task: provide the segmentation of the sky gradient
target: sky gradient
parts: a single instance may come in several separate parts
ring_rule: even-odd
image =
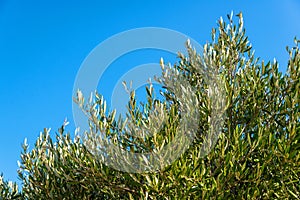
[[[72,116],[72,93],[74,81],[81,64],[90,51],[107,38],[120,32],[135,28],[148,27],[161,27],[175,30],[194,38],[202,45],[211,40],[210,29],[217,26],[216,22],[221,16],[225,19],[232,10],[236,14],[241,11],[243,12],[245,28],[256,54],[264,60],[272,60],[276,58],[279,62],[281,71],[285,72],[288,56],[285,49],[287,45],[292,46],[294,37],[300,38],[300,2],[296,0],[285,0],[263,1],[259,0],[243,1],[234,0],[228,1],[215,0],[207,1],[136,1],[90,1],[84,3],[77,1],[34,1],[0,0],[0,137],[0,172],[4,173],[6,179],[17,181],[17,160],[20,160],[21,145],[26,137],[31,148],[43,127],[52,128],[52,135],[61,125],[66,117],[71,122],[67,129],[73,133],[75,128]],[[152,52],[142,54],[144,55],[135,54],[141,61],[158,63],[160,56]],[[108,93],[112,90],[104,85],[114,85],[116,80],[107,78],[100,87],[100,93]],[[119,71],[122,64],[122,59],[108,70],[106,78]],[[135,60],[134,55],[130,55],[129,61]]]

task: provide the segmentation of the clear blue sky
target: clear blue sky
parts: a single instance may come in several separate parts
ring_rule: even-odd
[[[275,57],[279,62],[282,70],[284,72],[288,57],[285,49],[286,45],[292,45],[294,36],[300,37],[300,2],[296,0],[275,0],[269,1],[253,0],[243,1],[239,0],[223,1],[219,0],[201,1],[192,0],[182,1],[140,1],[85,1],[42,1],[0,0],[0,137],[0,172],[3,172],[6,178],[12,180],[17,180],[17,162],[20,158],[21,144],[28,137],[28,142],[32,147],[40,131],[45,127],[51,127],[53,136],[66,117],[70,120],[69,130],[73,132],[75,127],[72,116],[72,90],[76,74],[83,60],[94,47],[107,38],[122,31],[140,27],[156,26],[176,30],[192,37],[202,44],[209,40],[211,28],[216,26],[216,22],[220,16],[226,17],[232,10],[236,13],[243,11],[246,30],[257,56],[270,61]],[[156,58],[152,62],[159,62]]]

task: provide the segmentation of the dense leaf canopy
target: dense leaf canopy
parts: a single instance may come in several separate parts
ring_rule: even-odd
[[[289,56],[285,75],[279,71],[277,61],[266,62],[256,58],[243,28],[243,17],[239,15],[236,23],[231,15],[226,22],[221,18],[216,29],[212,29],[212,41],[204,45],[204,52],[200,52],[208,66],[218,71],[219,78],[224,85],[226,97],[226,109],[224,113],[224,123],[216,145],[206,156],[201,157],[201,147],[209,130],[212,105],[203,75],[196,70],[200,55],[187,43],[188,55],[178,54],[179,61],[171,67],[178,72],[196,89],[195,93],[199,102],[198,109],[201,116],[197,133],[191,146],[176,160],[159,171],[139,173],[130,173],[116,170],[107,166],[89,148],[95,141],[96,130],[103,130],[109,139],[126,150],[133,152],[148,152],[160,149],[174,139],[180,118],[179,103],[167,89],[162,92],[165,97],[164,101],[156,99],[152,86],[147,87],[148,100],[142,107],[137,104],[133,91],[128,105],[129,111],[127,117],[132,119],[137,127],[151,123],[147,118],[147,112],[158,105],[168,118],[162,129],[153,136],[135,137],[126,133],[121,125],[126,122],[115,118],[115,113],[106,111],[104,100],[97,93],[92,102],[86,103],[83,98],[78,96],[74,99],[90,119],[90,128],[84,137],[71,138],[71,134],[65,132],[65,124],[59,129],[56,138],[51,138],[47,128],[42,132],[31,151],[24,142],[19,172],[18,173],[23,185],[18,189],[16,184],[6,182],[1,175],[0,184],[0,196],[4,199],[164,199],[230,199],[238,197],[240,199],[300,199],[300,105],[300,61],[299,42],[295,37],[295,46],[287,49]]]

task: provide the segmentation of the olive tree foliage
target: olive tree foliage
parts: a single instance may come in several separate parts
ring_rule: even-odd
[[[98,93],[91,101],[86,101],[80,94],[74,99],[89,118],[90,128],[84,138],[77,136],[73,138],[65,130],[65,123],[59,130],[55,139],[50,137],[50,130],[46,129],[39,136],[31,151],[24,142],[19,173],[23,185],[18,193],[15,185],[9,184],[0,179],[0,195],[5,199],[15,198],[26,199],[211,199],[230,199],[238,197],[240,199],[300,199],[300,106],[300,62],[299,41],[295,38],[295,46],[287,49],[289,56],[285,75],[279,71],[278,61],[266,62],[256,58],[243,26],[243,19],[240,14],[235,23],[232,15],[225,21],[221,18],[216,29],[212,29],[212,41],[204,46],[203,57],[208,66],[218,71],[219,78],[224,84],[226,96],[226,106],[222,131],[214,148],[205,156],[201,157],[201,149],[210,126],[210,122],[212,106],[209,98],[208,87],[198,69],[199,54],[187,43],[188,55],[178,54],[179,62],[174,64],[173,68],[188,80],[196,90],[195,94],[199,100],[198,109],[201,117],[198,123],[198,130],[191,146],[177,159],[162,169],[154,172],[130,173],[116,170],[104,164],[102,159],[88,146],[94,144],[97,130],[104,131],[108,140],[128,151],[142,153],[160,149],[176,138],[177,127],[180,122],[180,104],[167,88],[162,93],[165,97],[164,101],[157,99],[151,84],[147,89],[147,101],[142,107],[138,105],[133,90],[129,101],[127,118],[133,120],[135,127],[148,126],[152,123],[147,113],[155,108],[159,108],[167,120],[153,136],[135,137],[125,131],[126,119],[116,119],[114,111],[107,111],[105,101]]]
[[[17,184],[10,181],[5,181],[3,180],[3,176],[1,173],[0,180],[0,199],[16,199],[21,197],[21,194],[19,193],[18,186]]]

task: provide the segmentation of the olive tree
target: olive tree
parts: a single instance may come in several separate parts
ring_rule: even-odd
[[[193,91],[198,103],[194,105],[201,117],[196,123],[197,129],[191,145],[175,160],[159,170],[136,173],[118,170],[105,165],[104,158],[95,153],[97,141],[101,140],[97,134],[99,130],[105,134],[107,140],[129,152],[140,153],[156,151],[175,140],[182,115],[180,108],[181,103],[167,87],[162,92],[164,99],[157,99],[152,85],[147,86],[147,100],[141,107],[138,103],[132,90],[128,106],[127,120],[115,117],[115,111],[107,111],[105,101],[99,93],[89,102],[79,93],[74,99],[89,119],[90,129],[86,131],[85,137],[77,136],[71,139],[71,134],[65,131],[65,123],[59,130],[55,138],[50,137],[50,130],[46,129],[39,136],[32,150],[24,142],[19,173],[22,184],[20,191],[16,194],[16,186],[0,181],[0,193],[4,198],[37,199],[211,199],[231,199],[237,197],[241,199],[300,199],[300,106],[300,65],[299,40],[295,39],[295,46],[287,49],[289,57],[285,74],[280,72],[277,60],[266,62],[256,57],[246,34],[241,14],[235,19],[230,14],[225,22],[222,18],[218,21],[218,27],[212,29],[212,41],[204,45],[201,55],[187,42],[188,55],[178,54],[179,61],[169,68],[188,81],[195,90]],[[209,96],[209,86],[205,81],[204,74],[197,70],[202,59],[208,69],[216,71],[226,97],[225,107],[223,111],[223,122],[216,145],[205,156],[201,156],[202,146],[206,141],[207,133],[212,125],[211,121],[213,105]],[[167,120],[155,134],[138,137],[128,133],[128,119],[133,127],[152,126],[160,116],[153,117],[154,122],[149,119],[149,112],[158,108]],[[174,73],[166,73],[166,64],[162,62],[162,76],[173,80]],[[165,79],[160,82],[164,85]]]

